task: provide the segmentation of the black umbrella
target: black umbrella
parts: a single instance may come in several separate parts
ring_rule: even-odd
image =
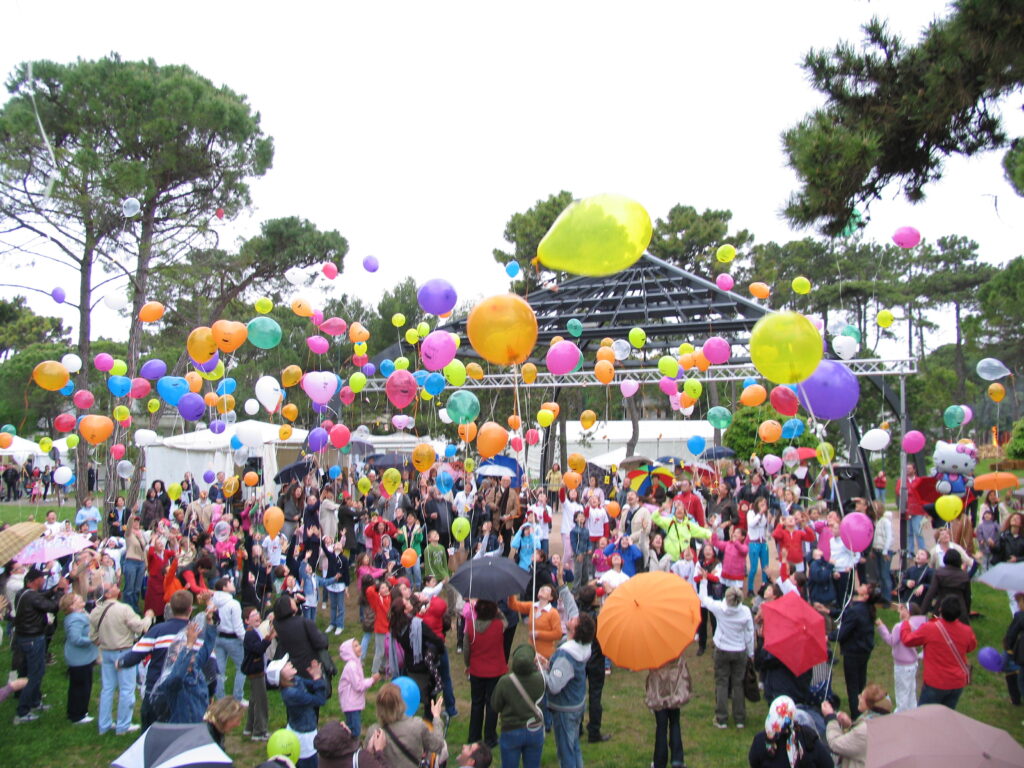
[[[724,446],[712,446],[703,451],[700,458],[705,459],[715,459],[734,458],[736,454],[734,450]]]
[[[282,468],[274,478],[274,482],[278,484],[285,484],[294,480],[302,480],[308,473],[314,469],[313,459],[307,456]]]
[[[390,468],[394,468],[399,470],[412,469],[412,465],[411,458],[397,453],[379,453],[367,456],[364,460],[364,471],[368,471],[372,469],[381,472]]]
[[[461,566],[450,580],[450,585],[466,599],[476,598],[496,602],[511,595],[520,593],[526,586],[530,578],[530,574],[520,568],[509,559],[498,556],[483,556],[470,560]]]
[[[127,750],[111,763],[113,768],[213,768],[233,765],[232,760],[214,741],[206,724],[174,724],[156,723],[149,727]]]

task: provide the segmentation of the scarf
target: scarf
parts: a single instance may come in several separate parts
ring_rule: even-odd
[[[766,747],[769,754],[774,754],[780,746],[784,745],[789,765],[793,768],[797,766],[803,755],[803,751],[795,731],[796,705],[792,698],[785,696],[779,696],[771,703],[765,722],[765,731],[767,736]]]
[[[412,619],[409,630],[409,640],[413,655],[413,663],[417,665],[421,663],[423,656],[423,643],[422,620],[417,617]]]

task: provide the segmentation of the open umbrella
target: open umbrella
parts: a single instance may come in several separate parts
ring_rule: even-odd
[[[43,538],[38,538],[32,541],[17,554],[15,561],[22,564],[44,564],[77,553],[92,546],[92,541],[88,535],[76,533],[72,533]]]
[[[1016,488],[1020,486],[1019,478],[1014,474],[1010,472],[990,472],[990,473],[979,475],[974,479],[973,487],[976,491],[979,490],[986,491],[990,490],[999,491],[1007,489]]]
[[[291,464],[287,465],[278,472],[274,478],[274,482],[280,485],[288,483],[294,480],[302,480],[314,468],[313,457],[306,456]]]
[[[389,453],[381,453],[369,455],[365,459],[364,470],[368,471],[372,469],[377,471],[378,473],[390,468],[394,468],[399,470],[412,469],[412,465],[411,458],[398,453],[391,452]]]
[[[650,458],[639,455],[633,455],[623,458],[619,464],[620,469],[627,469],[641,465],[648,464],[655,464]]]
[[[506,558],[487,556],[472,559],[463,564],[450,579],[450,586],[457,591],[466,599],[476,598],[495,602],[521,592],[529,581],[531,575]]]
[[[734,458],[736,454],[734,450],[724,446],[712,446],[705,449],[702,453],[700,457],[706,460],[711,459],[715,459]]]
[[[867,726],[867,768],[918,768],[923,765],[932,768],[1018,768],[1024,764],[1024,747],[1005,731],[971,718],[943,705],[929,704],[895,714],[869,719]]]
[[[799,676],[815,665],[827,660],[827,642],[823,616],[814,609],[795,592],[791,592],[778,599],[764,603],[762,608],[764,635],[764,649],[780,660],[793,674]]]
[[[813,459],[817,457],[817,453],[815,448],[805,447],[797,447],[797,453],[799,460]]]
[[[649,464],[644,464],[628,472],[626,476],[630,489],[642,496],[648,495],[652,492],[655,485],[660,485],[667,490],[675,480],[674,472],[667,467]]]
[[[998,563],[979,577],[979,581],[985,583],[994,588],[1014,593],[1024,592],[1024,562],[1008,563]]]
[[[29,544],[40,537],[45,530],[45,524],[36,522],[20,522],[12,525],[0,532],[0,566],[11,560]]]
[[[172,724],[158,723],[152,725],[123,753],[110,764],[114,768],[213,768],[233,765],[232,759],[214,742],[206,723],[188,724]]]
[[[615,589],[602,608],[598,624],[598,637],[603,653],[617,665],[633,670],[655,669],[678,657],[693,640],[700,621],[700,601],[691,584],[671,573],[663,572],[649,572],[636,575]]]

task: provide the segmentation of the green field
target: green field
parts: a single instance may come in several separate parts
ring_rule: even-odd
[[[67,679],[61,651],[63,632],[60,628],[53,644],[59,663],[47,668],[44,683],[45,700],[54,707],[34,723],[13,727],[14,700],[0,704],[0,728],[4,750],[2,765],[65,768],[95,768],[108,764],[129,745],[131,737],[98,736],[96,723],[74,727],[65,718]],[[687,652],[696,692],[682,715],[684,746],[688,768],[744,766],[751,739],[763,721],[767,703],[748,704],[748,727],[745,731],[717,730],[712,724],[714,706],[712,654],[697,657],[694,645]],[[615,669],[604,688],[605,728],[613,740],[599,745],[583,744],[584,764],[601,768],[623,768],[649,765],[655,720],[643,703],[645,674]],[[1002,676],[986,672],[975,663],[974,682],[961,699],[959,711],[1006,730],[1024,742],[1024,708],[1010,707]],[[1010,618],[1005,594],[976,584],[975,605],[981,615],[973,626],[981,644],[999,647]],[[460,715],[452,721],[447,737],[450,748],[457,752],[468,730],[469,692],[461,657],[454,653],[454,637],[449,649]],[[227,737],[227,750],[238,766],[256,766],[263,758],[265,745],[244,740],[239,731]],[[892,691],[892,657],[887,646],[877,646],[870,662],[870,680],[879,682]],[[353,601],[347,607],[348,631],[342,636],[331,635],[332,655],[337,659],[337,646],[348,637],[361,635]],[[270,691],[272,729],[285,725],[284,709],[278,693]],[[0,520],[12,521],[26,519],[31,509],[4,505],[0,507]],[[341,717],[336,691],[321,712],[321,721]],[[542,765],[557,765],[553,736],[547,738]],[[6,637],[0,655],[0,669],[5,675],[10,666],[10,650]],[[90,714],[97,716],[100,681],[96,670]],[[835,665],[834,688],[843,696],[842,664]],[[368,697],[363,726],[373,721],[372,695]],[[890,626],[896,621],[895,611],[883,611],[881,615]],[[234,672],[229,668],[229,686]]]

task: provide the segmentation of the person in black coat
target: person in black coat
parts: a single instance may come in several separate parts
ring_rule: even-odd
[[[838,620],[838,627],[830,633],[829,640],[838,642],[843,656],[844,675],[847,688],[848,701],[856,703],[867,682],[867,668],[875,640],[876,603],[880,597],[877,585],[872,583],[862,583],[857,588],[853,597],[844,610],[835,609],[832,617]]]
[[[1003,646],[1010,659],[1016,663],[1018,667],[1017,673],[1006,674],[1006,681],[1011,700],[1015,706],[1020,705],[1024,697],[1024,593],[1016,593],[1015,598],[1017,609],[1003,640]]]
[[[755,735],[748,754],[748,760],[750,768],[834,768],[834,763],[827,747],[813,728],[795,722],[793,717],[773,717],[778,699],[771,704],[765,728]],[[789,755],[789,746],[796,746],[797,762],[791,763]]]
[[[328,648],[327,638],[317,627],[314,621],[305,618],[299,613],[294,599],[287,595],[280,595],[274,605],[274,619],[273,626],[277,636],[277,644],[275,659],[281,659],[286,653],[301,676],[308,676],[308,668],[311,661],[319,658],[321,652]]]
[[[928,551],[920,548],[915,555],[914,561],[904,572],[899,585],[899,600],[904,603],[911,602],[920,606],[931,583],[934,572],[929,564],[930,558]]]
[[[416,616],[418,606],[414,601],[403,599],[396,590],[392,597],[390,612],[390,629],[392,637],[401,647],[404,654],[404,668],[398,672],[406,675],[418,684],[424,709],[424,717],[431,717],[430,710],[434,698],[441,689],[438,667],[438,663],[444,650],[444,641],[421,619]],[[416,638],[419,638],[418,648]]]
[[[928,612],[933,606],[938,607],[947,595],[955,596],[961,609],[959,619],[969,625],[971,602],[971,581],[970,576],[962,567],[962,557],[959,551],[950,548],[943,556],[943,566],[935,570],[929,587],[922,602],[922,612]]]
[[[810,669],[797,676],[775,656],[762,648],[756,652],[756,666],[761,673],[765,699],[770,701],[780,696],[789,696],[797,705],[808,706],[814,706],[814,701],[811,690],[812,673]]]

